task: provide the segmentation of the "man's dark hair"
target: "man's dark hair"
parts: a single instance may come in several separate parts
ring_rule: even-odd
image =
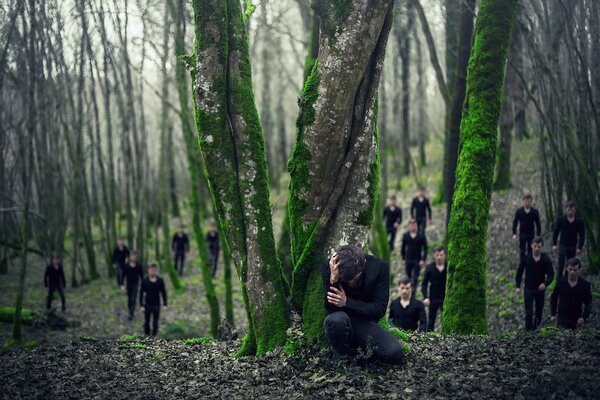
[[[581,268],[581,262],[579,258],[575,257],[571,258],[572,259],[567,260],[567,266],[576,266],[580,268]]]
[[[523,200],[529,199],[530,201],[532,198],[531,194],[526,194],[523,196]]]
[[[425,186],[420,186],[416,189],[419,191],[424,191],[426,190]]]
[[[151,264],[147,267],[150,269],[156,269],[158,268],[157,264],[153,264],[155,263]]]
[[[438,246],[434,248],[434,253],[441,252],[439,251],[444,251],[445,253],[445,247],[443,246]]]
[[[407,276],[405,275],[401,277],[399,281],[399,285],[402,285],[411,284],[412,287],[412,282],[410,278]]]
[[[138,254],[137,250],[131,250],[130,252],[130,256],[135,255],[137,256]]]
[[[397,199],[395,195],[392,195],[392,197],[391,195],[389,199],[392,200],[396,200]]]
[[[339,247],[336,251],[339,265],[339,273],[338,280],[341,282],[348,282],[364,271],[366,259],[363,249],[361,247],[354,245],[347,245]]]
[[[544,243],[543,237],[537,236],[532,239],[532,244],[539,244],[543,245]]]
[[[575,202],[573,201],[569,201],[565,204],[565,208],[575,208],[576,206]]]

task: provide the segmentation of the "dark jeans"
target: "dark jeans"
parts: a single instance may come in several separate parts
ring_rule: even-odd
[[[216,275],[217,268],[219,255],[219,251],[214,249],[209,248],[208,253],[208,255],[209,261],[212,267],[212,277],[214,278]]]
[[[177,251],[176,250],[174,258],[174,262],[175,270],[178,271],[180,276],[182,276],[185,262],[185,252],[181,252]]]
[[[420,260],[405,260],[405,264],[406,274],[411,279],[412,283],[412,297],[414,298],[416,294],[418,285],[418,280],[420,272],[420,266],[419,264]]]
[[[66,301],[64,291],[64,286],[60,285],[56,287],[49,287],[47,299],[46,309],[51,309],[51,305],[53,298],[54,293],[56,290],[59,294],[61,299],[62,310],[64,311],[66,307],[65,302]]]
[[[557,271],[557,278],[562,277],[564,270],[566,261],[576,256],[576,247],[567,247],[559,246],[558,264]]]
[[[324,321],[324,331],[327,339],[335,351],[342,355],[350,355],[354,354],[357,348],[367,349],[368,346],[373,349],[375,359],[392,364],[401,364],[404,360],[404,353],[401,345],[395,337],[388,331],[378,326],[376,322],[362,319],[349,317],[344,311],[337,311],[327,316]]]
[[[430,299],[429,311],[428,318],[428,331],[433,332],[435,329],[435,323],[438,311],[442,314],[443,310],[443,306],[444,300],[442,299]]]
[[[133,317],[136,305],[137,296],[138,292],[138,286],[140,285],[135,284],[137,285],[127,285],[126,289],[127,291],[129,317]]]
[[[557,326],[560,328],[572,330],[575,330],[577,327],[577,323],[572,321],[568,321],[562,320],[559,319],[557,322]]]
[[[525,289],[524,292],[525,321],[526,331],[530,331],[534,330],[541,325],[543,311],[545,298],[545,291],[533,290],[529,290]],[[534,302],[535,304],[535,320],[534,317]]]
[[[526,236],[520,235],[519,238],[520,260],[522,262],[525,258],[525,256],[531,253],[531,242],[533,238],[530,236]]]
[[[425,218],[421,219],[417,219],[418,232],[424,236],[425,236],[425,234],[427,223],[427,219]]]
[[[116,269],[116,277],[118,286],[121,286],[123,283],[124,278],[123,275],[123,265],[122,265],[118,263],[116,265],[115,263]]]
[[[396,236],[397,230],[396,228],[390,227],[386,227],[390,252],[392,252],[394,248],[394,244]]]
[[[156,336],[158,329],[158,325],[160,314],[160,306],[146,306],[144,314],[145,319],[144,326],[144,334],[149,335]],[[153,320],[152,323],[152,331],[150,331],[150,322],[151,316]]]

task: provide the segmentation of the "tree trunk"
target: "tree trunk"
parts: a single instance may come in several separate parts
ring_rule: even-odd
[[[517,7],[517,0],[482,0],[480,7],[467,76],[467,93],[461,127],[461,147],[456,174],[456,186],[449,226],[448,265],[447,291],[443,313],[442,330],[446,333],[473,334],[487,334],[486,287],[487,255],[486,250],[489,210],[491,198],[497,139],[498,121],[502,105],[502,91],[507,55]]]
[[[414,18],[414,13],[411,4],[413,2],[406,2],[406,13],[407,23],[402,35],[400,46],[401,70],[402,92],[402,105],[401,136],[403,165],[402,172],[404,176],[408,176],[410,172],[411,157],[410,152],[410,74],[411,52],[411,35],[413,34]]]
[[[496,175],[494,183],[494,190],[508,190],[510,187],[510,161],[511,155],[512,133],[514,122],[512,89],[513,83],[511,80],[515,77],[510,75],[510,68],[508,68],[505,81],[504,90],[504,99],[499,121],[500,139],[496,164]]]

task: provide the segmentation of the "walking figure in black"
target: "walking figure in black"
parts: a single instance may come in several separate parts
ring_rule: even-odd
[[[574,202],[570,201],[565,204],[566,215],[560,216],[554,225],[553,232],[553,250],[556,254],[558,250],[558,266],[557,277],[563,277],[564,265],[566,260],[581,255],[585,241],[585,227],[584,222],[580,217],[576,215],[576,207]],[[560,242],[558,240],[560,235]]]
[[[427,329],[427,317],[425,311],[424,303],[412,296],[412,283],[410,277],[404,276],[400,280],[399,285],[400,293],[400,297],[392,301],[390,305],[389,319],[391,320],[392,324],[400,329],[408,331],[414,331],[425,332]]]
[[[174,260],[174,265],[180,276],[182,276],[185,263],[185,258],[188,253],[189,255],[189,240],[187,235],[183,231],[184,226],[180,223],[177,233],[174,234],[172,241],[172,249]]]
[[[408,231],[403,235],[401,251],[401,255],[405,266],[407,276],[412,279],[413,288],[418,288],[418,278],[420,273],[420,269],[425,265],[428,250],[427,245],[427,241],[424,235],[420,234],[417,230],[417,220],[411,219],[408,224]],[[415,289],[412,294],[413,298],[416,293]]]
[[[66,301],[65,297],[66,281],[60,257],[56,255],[52,257],[52,262],[45,268],[44,284],[48,291],[46,306],[47,310],[50,310],[55,290],[59,293],[61,300],[61,308],[63,312],[66,310]]]
[[[119,238],[115,247],[113,251],[112,260],[113,268],[115,268],[116,274],[117,283],[119,286],[123,279],[123,269],[127,261],[130,252],[128,248],[124,243],[124,239]]]
[[[445,247],[439,246],[434,249],[434,261],[426,267],[422,282],[423,304],[429,307],[428,322],[428,331],[434,331],[436,318],[438,311],[442,314],[445,297],[447,270],[447,263],[445,257]]]
[[[157,264],[151,264],[147,270],[147,275],[142,281],[140,293],[140,300],[141,310],[144,314],[145,319],[144,326],[144,333],[147,335],[157,336],[160,313],[160,296],[162,296],[163,306],[163,310],[167,311],[167,293],[164,280],[159,276],[157,274]],[[150,332],[150,320],[152,318],[152,329]]]
[[[411,205],[411,218],[416,219],[418,231],[421,235],[425,236],[425,232],[427,223],[432,224],[432,211],[429,200],[425,195],[425,187],[419,187],[417,191],[417,196],[413,198]]]
[[[207,243],[209,261],[212,267],[212,277],[214,278],[216,275],[217,268],[220,249],[219,237],[218,235],[216,223],[212,222],[210,226],[210,229],[205,238]]]
[[[520,262],[522,262],[527,254],[531,254],[531,242],[534,236],[541,236],[541,226],[539,213],[537,209],[531,206],[532,201],[532,197],[530,194],[526,194],[523,198],[523,207],[517,209],[513,222],[512,231],[512,239],[515,240],[519,239],[520,258]],[[519,226],[519,233],[517,236],[517,226]]]
[[[557,321],[557,325],[560,327],[573,330],[584,324],[591,314],[592,296],[591,286],[589,282],[579,276],[581,269],[581,261],[577,258],[572,258],[567,261],[567,276],[558,278],[551,297],[551,321]]]
[[[128,262],[123,269],[123,277],[126,282],[126,290],[128,301],[128,310],[129,314],[128,319],[133,320],[137,298],[138,290],[140,283],[143,279],[143,269],[142,264],[137,261],[137,251],[131,251]],[[125,289],[124,282],[120,281],[121,290]]]
[[[517,293],[520,293],[521,289],[522,274],[525,272],[524,304],[525,308],[525,327],[528,332],[537,329],[541,324],[545,298],[545,291],[552,281],[554,277],[554,272],[552,262],[550,258],[547,254],[542,252],[542,248],[544,243],[542,238],[538,236],[532,240],[531,251],[520,263],[516,275],[516,281]],[[534,302],[535,304],[535,320],[534,317]]]
[[[391,196],[388,201],[388,204],[384,207],[383,214],[387,234],[390,252],[394,250],[394,244],[397,230],[402,220],[402,210],[397,205],[397,200],[395,196]]]

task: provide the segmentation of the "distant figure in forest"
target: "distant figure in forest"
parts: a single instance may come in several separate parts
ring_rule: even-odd
[[[553,228],[553,250],[556,254],[558,250],[558,267],[557,276],[562,278],[563,274],[565,260],[581,255],[585,241],[585,227],[584,222],[580,217],[576,215],[576,206],[574,202],[568,201],[565,206],[566,214],[558,218]],[[560,242],[558,240],[560,236]]]
[[[123,279],[120,283],[122,291],[125,288],[123,280],[126,280],[126,290],[128,301],[129,320],[133,320],[135,309],[139,285],[143,278],[143,265],[137,261],[137,252],[133,250],[130,253],[128,261],[123,269]]]
[[[427,266],[424,273],[422,285],[423,301],[424,305],[429,306],[428,323],[428,331],[434,331],[436,318],[438,311],[442,314],[445,297],[447,270],[447,264],[445,256],[445,247],[439,246],[434,249],[434,261]]]
[[[404,356],[402,346],[390,332],[378,326],[377,322],[385,315],[389,298],[389,266],[385,261],[370,255],[366,255],[360,247],[352,245],[347,245],[339,247],[330,259],[322,263],[321,270],[324,289],[324,301],[326,310],[328,314],[324,321],[324,333],[332,348],[340,355],[354,355],[359,347],[363,349],[373,348],[375,359],[392,364],[399,364],[403,362]]]
[[[182,276],[185,263],[185,259],[189,252],[189,240],[187,235],[183,231],[184,225],[180,224],[177,231],[174,235],[172,241],[172,251],[174,259],[174,265],[180,276]]]
[[[66,310],[66,301],[65,297],[66,281],[63,269],[60,256],[54,255],[51,262],[45,269],[44,284],[48,291],[46,306],[46,310],[50,310],[55,290],[59,293],[61,300],[61,308],[63,312]]]
[[[397,201],[396,196],[391,196],[388,200],[388,204],[384,207],[383,214],[388,240],[390,252],[394,250],[394,244],[397,230],[402,220],[402,210],[397,205]]]
[[[523,271],[525,273],[524,304],[525,310],[525,327],[528,332],[537,329],[541,324],[545,298],[545,290],[551,283],[554,277],[554,271],[551,259],[547,254],[542,252],[542,248],[544,243],[542,238],[538,236],[532,240],[530,253],[520,263],[516,275],[516,292],[520,294]],[[535,320],[534,317],[534,302],[535,304]]]
[[[512,227],[512,239],[515,240],[519,239],[520,256],[519,261],[522,262],[527,254],[531,254],[531,242],[534,236],[541,236],[541,226],[539,213],[537,209],[531,206],[532,201],[532,197],[530,194],[526,194],[523,198],[523,206],[516,211]],[[517,226],[519,226],[519,233],[517,236]]]
[[[147,270],[147,275],[142,282],[140,292],[140,300],[141,310],[144,314],[145,319],[144,326],[144,333],[148,335],[157,336],[160,313],[160,296],[162,296],[163,310],[167,311],[167,293],[164,280],[159,276],[157,274],[157,264],[150,264]],[[150,330],[150,320],[152,316],[152,330]]]
[[[407,276],[403,276],[399,283],[400,297],[392,301],[390,305],[389,319],[391,320],[392,324],[400,329],[408,331],[414,331],[425,332],[427,329],[427,317],[425,312],[425,308],[423,303],[412,296],[412,284],[411,279]]]
[[[209,261],[212,267],[212,277],[214,278],[216,275],[217,268],[220,249],[219,236],[218,237],[217,226],[215,222],[211,223],[209,232],[206,235],[205,239],[207,243]]]
[[[116,274],[117,284],[120,286],[123,278],[123,269],[126,263],[129,256],[130,252],[128,248],[125,244],[123,238],[119,238],[113,251],[112,260],[113,268],[115,268]]]
[[[411,219],[408,224],[408,231],[404,234],[402,239],[401,256],[404,263],[407,276],[412,279],[414,289],[418,287],[418,279],[421,267],[423,267],[427,258],[428,249],[427,246],[427,241],[424,235],[420,234],[417,229],[417,220]],[[413,290],[412,296],[414,297],[416,290]]]
[[[417,196],[413,198],[411,205],[410,213],[412,218],[416,220],[418,227],[418,231],[421,235],[425,236],[426,227],[428,223],[431,224],[432,220],[432,211],[429,199],[425,195],[425,187],[419,187],[417,191]]]
[[[574,330],[579,326],[583,325],[590,315],[592,303],[592,295],[591,286],[589,282],[579,276],[581,269],[581,261],[577,258],[572,258],[567,261],[567,276],[558,278],[551,297],[551,322],[557,321],[557,325],[562,328]]]

